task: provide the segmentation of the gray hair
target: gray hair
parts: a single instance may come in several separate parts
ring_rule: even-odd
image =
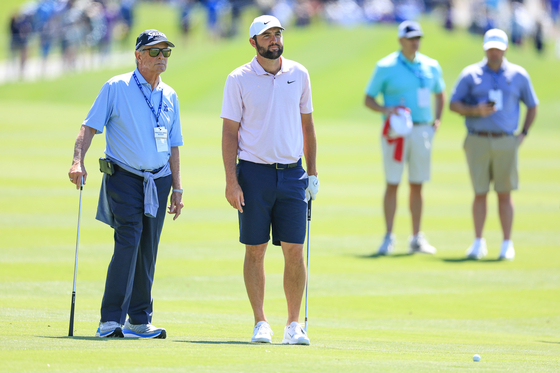
[[[136,51],[141,52],[142,52],[146,49],[145,48],[143,45],[141,48]],[[137,58],[135,58],[135,62],[137,67],[138,67],[138,62]]]

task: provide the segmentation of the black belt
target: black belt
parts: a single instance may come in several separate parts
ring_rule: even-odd
[[[479,131],[469,131],[469,135],[470,134],[482,137],[492,137],[497,138],[505,136],[509,136],[512,135],[504,132],[499,132]]]
[[[413,125],[427,125],[431,123],[428,122],[413,122]]]
[[[143,177],[135,174],[125,169],[114,163],[115,164],[113,164],[116,171],[120,171],[128,173],[128,174],[140,179],[143,179]],[[155,174],[162,170],[165,166],[163,166],[159,168],[154,170],[148,171],[140,170],[140,172],[149,172],[153,174]]]
[[[299,165],[299,161],[294,163],[286,164],[275,163],[269,164],[264,164],[258,163],[242,160],[239,161],[244,162],[248,162],[257,164],[273,168],[278,169],[289,169],[297,167]]]

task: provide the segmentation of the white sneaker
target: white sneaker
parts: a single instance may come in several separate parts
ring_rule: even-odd
[[[388,255],[392,253],[394,249],[395,240],[395,236],[391,233],[387,233],[384,237],[383,241],[379,248],[377,252],[378,255]]]
[[[515,252],[513,244],[511,240],[504,240],[501,247],[500,256],[499,254],[498,260],[513,260],[515,256]]]
[[[310,341],[300,324],[294,321],[290,325],[285,327],[283,340],[282,342],[283,344],[298,345],[309,345]]]
[[[484,238],[479,238],[481,239],[476,239],[466,252],[466,256],[467,258],[477,260],[482,258],[486,256],[487,254],[487,247],[486,242]]]
[[[151,324],[131,324],[128,318],[125,323],[123,331],[124,337],[129,338],[143,338],[166,339],[166,330],[163,328],[157,328]]]
[[[431,254],[431,255],[435,254],[437,250],[432,246],[428,242],[421,231],[416,235],[410,237],[409,242],[409,254],[420,253],[427,254]]]
[[[251,343],[271,343],[271,336],[274,334],[269,324],[265,321],[259,321],[254,328],[254,330],[253,335],[251,339]]]
[[[108,321],[106,322],[100,322],[97,330],[95,336],[98,337],[104,337],[111,338],[109,337],[118,338],[123,338],[122,326],[120,323],[113,321]]]

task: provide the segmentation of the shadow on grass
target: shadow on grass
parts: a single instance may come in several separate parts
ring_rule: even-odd
[[[184,340],[182,341],[173,341],[176,342],[186,343],[199,344],[220,345],[222,344],[229,345],[257,345],[255,346],[264,345],[271,345],[269,344],[260,344],[247,342],[235,341],[192,341]]]
[[[455,263],[470,262],[491,263],[500,262],[504,260],[498,259],[475,259],[463,257],[459,258],[441,258],[442,262]]]
[[[124,338],[103,338],[92,336],[36,336],[39,338],[45,338],[60,339],[81,340],[96,340],[100,341],[109,340],[124,340]]]
[[[560,344],[560,341],[544,341],[540,340],[542,341],[538,341],[536,342],[551,344]]]
[[[412,254],[402,253],[387,255],[379,255],[381,254],[373,253],[375,254],[365,255],[356,255],[357,258],[368,259],[387,258],[395,258],[410,257],[411,255]]]

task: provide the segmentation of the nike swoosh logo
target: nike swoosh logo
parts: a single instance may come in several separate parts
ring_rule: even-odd
[[[295,82],[295,80],[293,81],[287,81],[288,84],[291,84]]]
[[[269,20],[268,22],[264,22],[264,25],[266,25],[271,22]]]

